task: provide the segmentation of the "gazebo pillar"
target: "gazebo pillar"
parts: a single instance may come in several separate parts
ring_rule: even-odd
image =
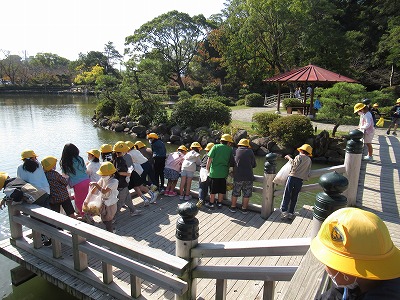
[[[277,102],[277,111],[274,113],[279,114],[281,113],[280,110],[281,93],[281,84],[282,83],[278,82],[278,92],[277,99],[278,97]]]

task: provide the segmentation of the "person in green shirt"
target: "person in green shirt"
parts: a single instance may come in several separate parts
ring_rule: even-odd
[[[218,198],[217,207],[222,209],[222,201],[226,192],[226,179],[229,173],[229,168],[232,164],[233,160],[232,147],[230,146],[233,142],[232,136],[228,134],[222,134],[220,141],[221,143],[216,145],[212,148],[208,154],[208,158],[206,168],[209,172],[210,184],[210,201],[205,204],[205,206],[210,208],[214,208],[215,197],[218,193]]]

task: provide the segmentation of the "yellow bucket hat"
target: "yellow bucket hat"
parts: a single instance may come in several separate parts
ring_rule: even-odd
[[[225,141],[233,143],[233,139],[231,135],[229,134],[224,134],[222,135],[220,140],[223,141]]]
[[[208,143],[205,148],[204,150],[208,151],[212,150],[210,149],[216,144],[212,143]]]
[[[101,157],[100,156],[100,151],[96,149],[93,149],[89,150],[86,152],[96,157],[97,158]]]
[[[354,109],[354,113],[356,113],[364,108],[366,105],[362,103],[357,103],[356,105],[355,103]]]
[[[303,150],[307,152],[311,158],[312,156],[312,150],[313,150],[311,146],[308,144],[303,144],[301,147],[297,148],[297,151]]]
[[[137,146],[138,149],[140,149],[144,147],[146,147],[146,146],[142,141],[138,141],[133,145]]]
[[[241,139],[237,145],[240,146],[248,147],[248,148],[250,147],[250,143],[249,139]]]
[[[8,174],[4,172],[0,172],[0,191],[4,186],[6,179],[7,181],[8,175]]]
[[[111,153],[112,151],[112,145],[108,144],[104,144],[100,146],[100,152],[103,153]]]
[[[373,213],[356,208],[347,207],[338,210],[331,214],[323,223],[317,235],[311,242],[311,250],[315,257],[324,264],[331,268],[343,273],[361,278],[375,280],[386,280],[396,278],[400,276],[400,250],[394,246],[387,228],[381,219]]]
[[[43,169],[43,170],[47,172],[48,171],[52,170],[55,166],[57,162],[57,158],[53,156],[46,156],[41,162]]]
[[[200,150],[202,150],[202,149],[201,145],[197,142],[193,142],[190,147],[190,149],[197,148]]]
[[[114,145],[113,150],[115,152],[121,152],[125,153],[129,151],[130,149],[126,143],[122,141],[119,141]]]
[[[127,141],[125,142],[127,146],[131,149],[136,145],[131,141]]]
[[[400,99],[399,97],[396,101],[396,104],[400,103]]]
[[[178,147],[177,150],[181,150],[187,152],[188,150],[186,146],[182,145]]]
[[[157,139],[160,137],[155,133],[150,133],[147,135],[147,139]]]
[[[29,158],[34,158],[38,157],[33,150],[28,149],[24,150],[21,154],[21,159],[23,160]]]
[[[100,166],[99,170],[96,173],[101,176],[108,176],[114,174],[116,171],[116,169],[114,165],[110,162],[103,162]]]

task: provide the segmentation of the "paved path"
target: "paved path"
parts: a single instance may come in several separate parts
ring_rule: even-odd
[[[255,113],[262,112],[268,112],[273,113],[276,111],[276,107],[275,106],[271,107],[251,107],[243,109],[235,110],[232,111],[232,119],[247,122],[252,122],[252,117]],[[312,121],[313,127],[317,127],[318,129],[323,130],[332,131],[334,126],[333,124],[328,124],[317,122]],[[356,128],[358,126],[348,125],[340,125],[337,130],[344,132],[348,132]],[[376,132],[379,134],[384,134],[387,130],[383,128],[377,128]],[[287,116],[286,110],[281,109],[281,116]]]

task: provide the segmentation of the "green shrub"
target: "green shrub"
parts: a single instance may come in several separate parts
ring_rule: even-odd
[[[304,116],[300,115],[294,115],[285,117],[278,118],[269,124],[269,130],[271,139],[281,146],[298,147],[302,145],[307,139],[313,136],[313,127],[310,119]]]
[[[302,104],[302,101],[296,98],[287,98],[283,100],[283,106],[286,110],[289,107],[293,107],[298,106]]]
[[[245,98],[246,106],[253,107],[262,107],[264,104],[264,99],[262,95],[257,93],[253,93],[245,96]]]
[[[236,106],[241,106],[245,105],[245,99],[240,99],[236,102]]]
[[[250,92],[247,88],[243,88],[239,90],[239,98],[245,98],[246,95],[250,94]]]
[[[216,101],[222,103],[227,106],[233,106],[234,104],[232,100],[226,97],[222,96],[217,96],[212,98],[211,99],[211,100]]]
[[[161,104],[160,98],[155,96],[150,96],[152,97],[147,98],[143,101],[139,99],[132,101],[131,107],[130,114],[135,120],[140,121],[141,125],[147,126],[152,124],[156,124],[162,118],[163,120],[166,119],[166,112],[164,108]]]
[[[224,124],[229,124],[231,121],[231,109],[222,103],[211,100],[201,99],[196,100],[192,99],[180,101],[174,105],[173,110],[171,115],[171,119],[179,125],[183,127],[187,127],[190,126],[194,128],[205,126],[210,127],[212,123],[223,125]]]
[[[260,113],[255,113],[252,118],[252,121],[255,122],[252,127],[257,133],[262,135],[263,136],[269,136],[270,132],[269,131],[269,125],[275,120],[281,117],[280,115],[271,113],[262,112]]]
[[[115,110],[114,112],[116,116],[121,117],[129,115],[130,111],[130,107],[131,105],[128,100],[122,97],[120,97],[116,99],[115,104]]]
[[[190,99],[191,97],[190,93],[189,92],[184,90],[185,91],[180,91],[178,94],[178,98],[179,100],[183,100]]]
[[[218,86],[214,84],[211,84],[203,88],[203,93],[205,97],[210,99],[211,98],[218,96]]]
[[[96,115],[99,116],[110,116],[114,115],[115,107],[115,102],[110,99],[102,99],[98,104],[96,107]]]

